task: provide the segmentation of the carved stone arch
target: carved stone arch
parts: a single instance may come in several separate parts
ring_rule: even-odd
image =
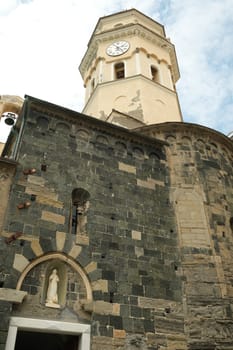
[[[176,141],[176,137],[174,135],[170,135],[170,134],[166,136],[165,139],[165,140],[171,144],[174,144]]]
[[[128,108],[128,99],[127,97],[123,95],[118,95],[120,96],[116,97],[113,103],[113,105],[114,109],[124,111],[122,112],[127,112]]]
[[[142,149],[138,147],[134,147],[133,150],[133,156],[136,158],[141,160],[144,159],[144,151]]]
[[[211,148],[210,154],[212,157],[213,158],[218,159],[218,147],[215,143],[211,142],[210,144],[210,148]]]
[[[47,130],[49,125],[49,121],[48,118],[47,118],[43,116],[39,116],[36,121],[37,123],[37,127],[40,129]]]
[[[65,133],[70,131],[70,125],[64,122],[58,122],[56,125],[56,131],[59,132],[65,132]]]
[[[90,138],[90,134],[87,130],[83,129],[78,129],[76,133],[78,139],[88,140]]]
[[[118,141],[115,144],[115,149],[114,147],[115,154],[119,156],[123,156],[123,157],[127,155],[127,147],[125,143]]]
[[[170,135],[167,135],[165,139],[169,144],[169,148],[167,148],[169,151],[169,153],[176,153],[177,148],[176,141],[176,136],[174,135],[168,134]]]
[[[56,253],[50,253],[37,258],[27,265],[25,269],[23,271],[18,281],[16,288],[16,290],[21,290],[22,285],[26,277],[32,269],[36,267],[40,264],[47,262],[51,263],[49,267],[51,268],[55,267],[59,267],[59,263],[65,263],[68,265],[75,271],[79,274],[84,284],[86,291],[86,296],[88,300],[92,300],[92,290],[90,282],[85,272],[81,266],[75,261],[70,257],[62,253],[54,252]],[[47,287],[44,283],[43,288]],[[44,293],[43,291],[43,295],[44,297]],[[53,264],[54,261],[54,266]]]
[[[108,145],[109,143],[109,141],[107,137],[102,135],[97,135],[96,140],[97,143]]]
[[[156,163],[160,162],[160,155],[154,152],[151,152],[149,155],[149,159],[154,163]]]
[[[186,136],[183,136],[181,139],[183,144],[186,145],[190,146],[192,142],[190,137]]]
[[[149,53],[148,52],[145,48],[141,47],[138,47],[137,50],[143,52],[145,54]]]
[[[206,156],[206,145],[203,139],[198,138],[196,142],[196,145],[197,149],[201,155],[202,156]]]
[[[82,188],[75,188],[72,192],[72,203],[77,207],[82,207],[82,213],[85,212],[85,207],[84,209],[85,204],[89,201],[90,197],[90,193],[86,190]]]

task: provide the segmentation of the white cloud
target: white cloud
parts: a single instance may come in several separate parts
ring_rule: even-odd
[[[16,8],[18,4],[17,0],[0,0],[0,16],[5,16],[9,14],[10,12]]]
[[[200,123],[227,133],[233,129],[232,122],[232,99],[233,85],[232,72],[233,52],[232,39],[233,29],[232,25],[233,11],[232,0],[157,0],[115,0],[85,0],[81,4],[80,0],[0,0],[0,12],[1,18],[0,29],[1,53],[1,65],[0,94],[16,94],[22,97],[27,94],[70,108],[81,111],[84,103],[84,90],[82,80],[78,70],[79,64],[86,50],[88,41],[99,18],[106,15],[133,7],[165,25],[166,32],[176,46],[181,74],[181,78],[177,85],[183,114],[185,121]]]
[[[199,123],[219,130],[226,133],[230,131],[233,127],[232,122],[232,117],[228,114],[233,103],[233,99],[232,95],[233,89],[232,70],[233,48],[231,44],[233,32],[233,24],[232,20],[233,12],[232,1],[227,0],[219,1],[208,0],[202,1],[189,0],[187,1],[172,1],[171,9],[169,17],[167,21],[168,28],[175,42],[180,64],[181,75],[181,79],[178,85],[178,91],[185,120]]]

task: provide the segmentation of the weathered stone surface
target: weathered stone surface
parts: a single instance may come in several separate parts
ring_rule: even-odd
[[[30,183],[40,186],[44,186],[45,182],[46,182],[44,178],[40,176],[32,175],[28,175],[27,180]]]
[[[136,167],[128,164],[122,163],[124,162],[119,162],[119,170],[134,174],[136,174]]]
[[[37,239],[33,239],[35,240],[32,240],[31,245],[31,247],[36,256],[39,256],[43,254],[43,251],[38,240]]]
[[[41,219],[46,221],[50,221],[58,224],[64,224],[65,220],[65,217],[61,215],[51,212],[47,211],[42,211],[42,215]]]
[[[126,337],[126,333],[125,330],[122,330],[114,329],[113,333],[113,337],[116,338],[125,338]]]
[[[108,292],[108,281],[106,280],[99,280],[92,282],[92,285],[93,291],[97,291]]]
[[[201,150],[200,133],[198,127],[185,127],[185,123],[176,128],[176,124],[146,128],[140,132],[169,141],[166,152],[161,143],[137,135],[110,125],[93,120],[78,114],[58,108],[56,114],[46,103],[33,101],[28,108],[28,115],[24,133],[24,142],[20,143],[18,155],[19,165],[8,186],[9,198],[0,248],[0,282],[12,288],[21,280],[23,290],[27,291],[28,297],[14,312],[22,317],[50,318],[64,321],[70,318],[76,321],[92,323],[92,350],[130,350],[141,349],[146,350],[229,349],[232,339],[233,290],[232,282],[233,239],[231,218],[233,207],[232,149],[223,136],[216,136],[217,153],[213,151],[211,131],[205,131],[205,141]],[[72,191],[76,188],[85,189],[90,195],[90,206],[86,214],[86,234],[77,234],[76,207],[72,201]],[[59,297],[62,302],[60,310],[51,310],[45,307],[46,289],[48,285],[48,274],[55,265],[60,274]],[[7,325],[7,320],[12,314],[9,308],[2,310],[0,302],[0,321]],[[32,165],[38,168],[36,175],[23,176],[22,170]],[[21,230],[24,234],[7,245],[4,239]],[[16,204],[26,200],[32,202],[28,210],[18,210]],[[41,117],[47,120],[47,131],[42,133],[39,121]],[[42,159],[45,152],[49,166],[40,172]],[[59,254],[61,260],[52,259],[53,254]],[[65,122],[66,126],[56,129],[58,124]],[[30,263],[32,267],[24,276],[25,270]],[[88,300],[83,307],[82,299]],[[159,154],[160,159],[152,155]]]
[[[18,271],[22,272],[24,269],[29,263],[29,262],[23,255],[19,254],[15,254],[14,264],[13,265],[14,269],[18,270]]]
[[[89,237],[87,235],[79,234],[81,235],[76,235],[76,244],[85,245],[89,245]]]
[[[84,302],[83,303],[83,307],[85,311],[92,312],[102,315],[120,315],[120,309],[119,304],[116,304],[103,301],[99,300],[100,301]]]
[[[141,232],[139,231],[132,230],[132,239],[139,240],[141,240]]]
[[[85,268],[85,271],[89,274],[91,272],[96,270],[97,268],[97,263],[93,261],[92,262],[88,264]]]
[[[82,249],[80,246],[74,245],[73,246],[70,251],[69,254],[71,257],[76,258],[77,258],[80,253],[81,253]]]
[[[65,232],[61,232],[57,231],[56,234],[56,243],[57,249],[58,251],[62,251],[63,250],[66,238],[66,234]]]

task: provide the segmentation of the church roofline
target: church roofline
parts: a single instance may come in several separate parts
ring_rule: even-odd
[[[83,124],[87,123],[90,128],[97,129],[104,131],[108,131],[110,134],[114,135],[118,132],[121,136],[123,138],[143,144],[154,146],[159,146],[157,145],[163,146],[169,144],[167,142],[162,140],[153,138],[149,136],[141,134],[136,131],[127,129],[123,127],[113,124],[107,122],[85,114],[69,109],[65,107],[54,104],[50,102],[46,101],[27,95],[25,95],[25,104],[29,104],[38,108],[50,110],[50,115],[53,115],[59,117],[64,120],[64,116],[63,113],[66,114],[66,120],[69,119],[74,123],[79,120]]]
[[[93,31],[89,41],[88,43],[88,47],[91,41],[92,41],[93,37],[101,22],[107,19],[121,15],[130,13],[130,12],[134,13],[133,12],[138,14],[143,17],[157,25],[160,26],[163,32],[164,36],[166,36],[165,29],[163,25],[158,22],[154,20],[150,17],[146,15],[138,10],[134,8],[131,9],[120,11],[116,13],[112,13],[112,14],[100,17]]]
[[[108,121],[114,113],[116,113],[120,115],[125,116],[130,119],[134,120],[142,124],[142,126],[146,125],[144,123],[133,116],[129,114],[125,113],[113,108],[110,114],[107,116],[106,121]]]
[[[138,133],[143,133],[149,131],[158,131],[169,132],[169,134],[174,134],[178,131],[185,131],[188,133],[193,133],[193,131],[199,132],[198,133],[200,137],[200,138],[208,134],[212,136],[213,143],[215,140],[220,142],[224,142],[229,147],[233,150],[233,140],[224,134],[214,129],[198,124],[187,122],[163,122],[165,123],[160,123],[156,124],[143,126],[132,130],[136,131]]]

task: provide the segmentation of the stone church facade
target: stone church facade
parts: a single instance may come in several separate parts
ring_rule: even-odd
[[[0,349],[13,350],[30,349],[113,350],[233,350],[233,275],[232,271],[233,249],[233,144],[231,139],[216,131],[199,125],[183,122],[177,103],[174,120],[169,117],[177,98],[173,83],[168,88],[170,72],[173,81],[178,78],[174,51],[170,59],[159,44],[157,55],[148,53],[152,42],[150,38],[135,51],[130,51],[133,46],[134,35],[141,35],[140,20],[150,30],[161,31],[153,45],[160,43],[163,32],[159,25],[134,9],[106,17],[99,21],[80,67],[87,87],[86,115],[26,95],[17,122],[13,127],[0,159]],[[118,53],[108,59],[92,48],[105,42],[108,48],[107,33],[111,32],[110,42],[131,41],[119,31],[120,26],[133,39],[124,53],[120,52],[120,60],[125,54],[124,73],[133,72],[133,67],[126,62],[143,62],[140,74],[108,80],[109,65],[118,62]],[[142,92],[147,87],[152,90],[151,81],[144,75],[146,59],[153,60],[163,65],[159,73],[162,80],[152,82],[163,107],[164,122],[158,119],[153,107],[145,109],[147,101]],[[124,107],[110,110],[106,100],[98,110],[99,98],[108,85],[115,102],[120,97],[118,89],[123,91],[119,84],[133,84],[132,80],[137,81],[137,99],[130,97],[130,104],[124,96]],[[155,65],[154,61],[150,72],[154,74]],[[95,108],[97,116],[90,116]],[[158,62],[159,54],[165,57]],[[117,73],[123,67],[117,66]],[[108,28],[114,23],[113,29]]]

